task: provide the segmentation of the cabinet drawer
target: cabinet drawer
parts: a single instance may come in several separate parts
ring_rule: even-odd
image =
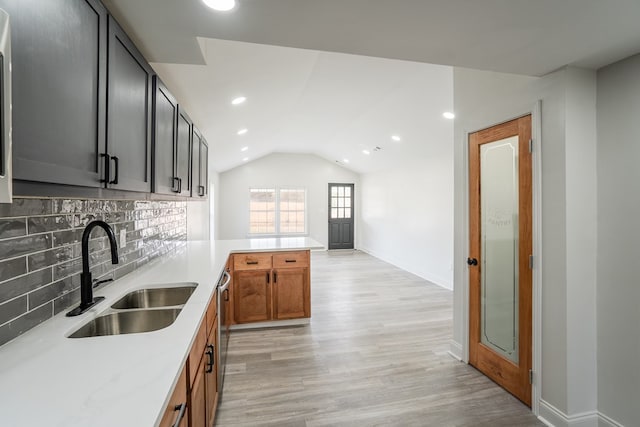
[[[234,270],[238,271],[247,270],[256,270],[271,269],[272,264],[271,261],[271,257],[272,257],[270,253],[250,253],[246,254],[234,254]]]
[[[294,252],[290,252],[278,253],[273,254],[273,268],[279,268],[296,267],[296,268],[309,266],[309,251],[298,251]]]
[[[194,380],[201,360],[205,349],[207,337],[206,330],[206,317],[202,322],[200,326],[196,337],[193,344],[190,352],[188,361],[189,361],[189,378],[190,390],[193,386]]]

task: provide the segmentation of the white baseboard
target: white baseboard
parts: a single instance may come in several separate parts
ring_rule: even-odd
[[[430,275],[420,274],[406,267],[401,265],[394,260],[386,258],[367,248],[359,247],[357,249],[372,256],[401,269],[417,276],[430,282],[443,288],[448,290],[453,291],[453,285],[448,283],[444,279]]]
[[[602,413],[598,413],[599,419],[599,427],[624,427],[623,424],[619,423]]]
[[[569,416],[542,399],[540,401],[538,418],[544,423],[549,426],[558,427],[598,427],[599,415],[597,411],[582,413]]]
[[[462,358],[463,350],[462,345],[454,340],[450,340],[449,342],[450,348],[448,352],[449,355],[461,362],[463,361],[463,356]]]

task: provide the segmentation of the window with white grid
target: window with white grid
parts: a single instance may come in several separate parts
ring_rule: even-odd
[[[249,217],[249,234],[256,235],[283,235],[302,234],[306,233],[306,190],[299,188],[250,188]]]

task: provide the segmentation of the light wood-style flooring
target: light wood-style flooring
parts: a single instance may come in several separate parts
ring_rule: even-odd
[[[452,332],[452,293],[360,251],[334,253],[312,252],[312,320],[308,326],[231,332],[223,395],[217,414],[217,426],[542,426],[527,407],[473,368],[454,359],[447,352]]]

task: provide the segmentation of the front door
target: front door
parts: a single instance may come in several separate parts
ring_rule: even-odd
[[[329,207],[328,211],[329,217],[329,234],[328,238],[329,242],[329,249],[354,249],[354,184],[329,184]]]
[[[526,404],[531,406],[531,393],[530,374],[532,355],[532,273],[530,263],[532,251],[532,174],[530,149],[531,129],[531,115],[470,134],[469,139],[469,207],[470,253],[467,262],[469,266],[469,338],[469,363],[506,389]]]

